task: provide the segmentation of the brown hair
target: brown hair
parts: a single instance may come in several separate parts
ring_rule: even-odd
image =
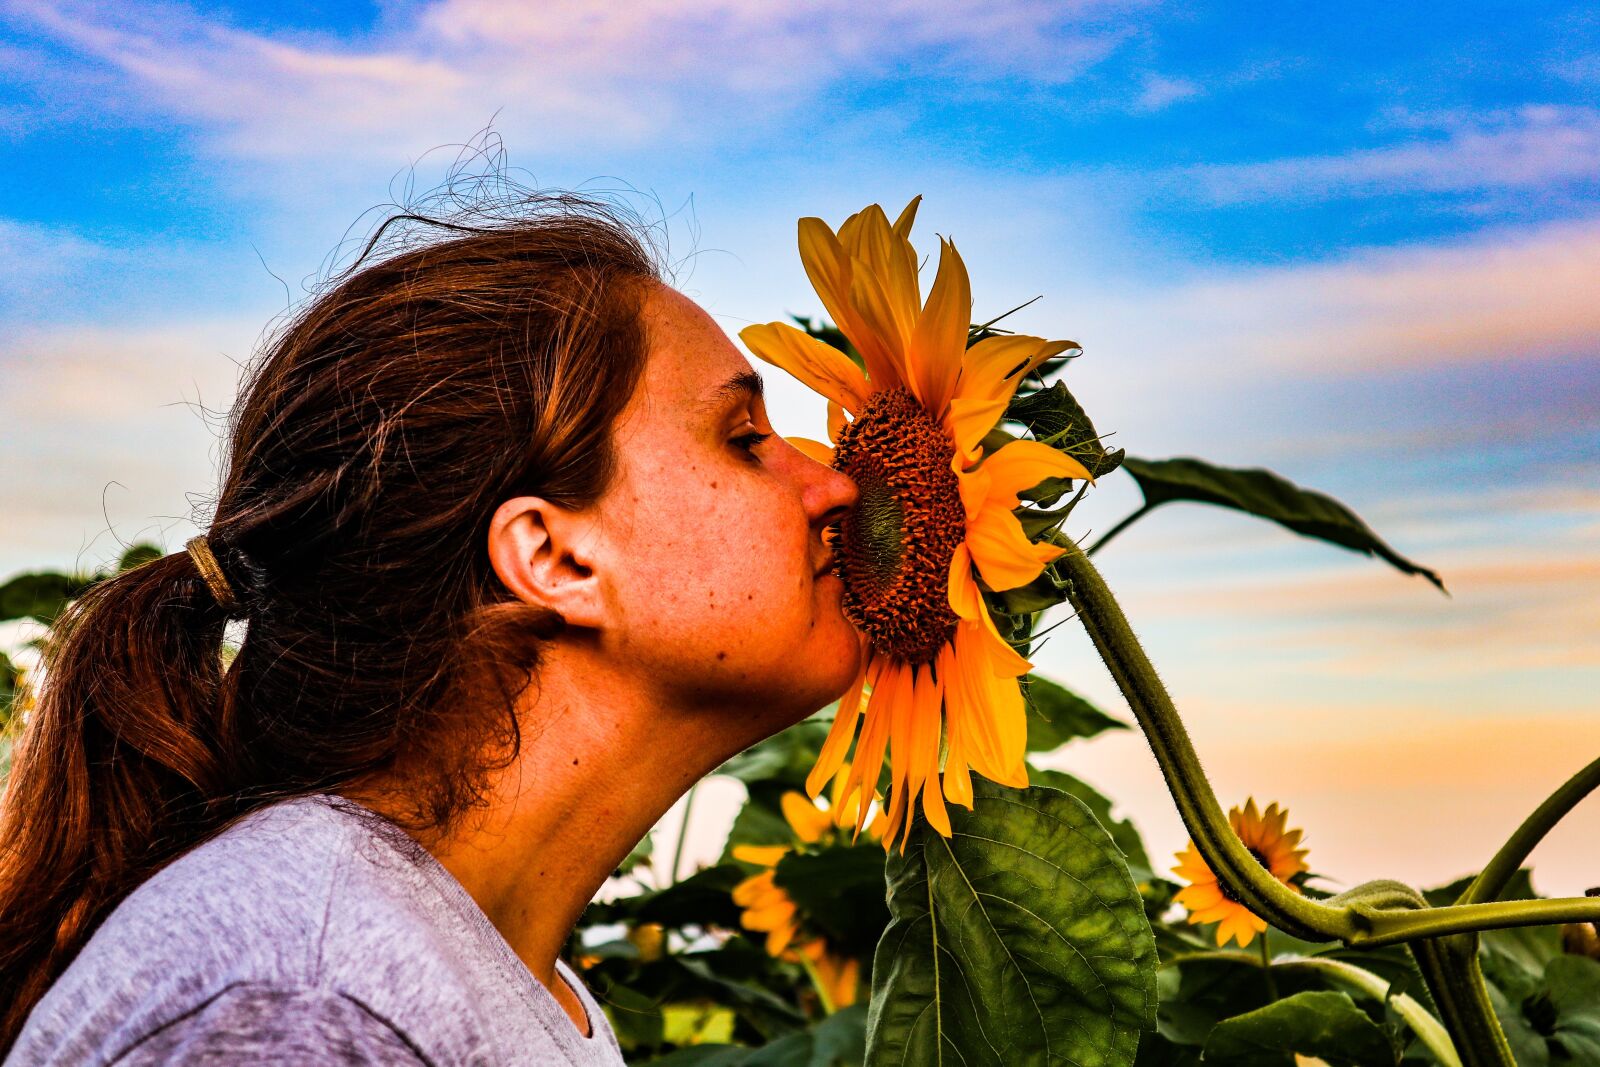
[[[94,586],[62,616],[47,646],[43,689],[18,742],[0,816],[0,1052],[12,1045],[30,1010],[110,911],[141,881],[242,814],[276,799],[400,778],[404,805],[384,812],[417,833],[442,831],[481,800],[489,772],[514,760],[520,738],[512,698],[531,680],[541,639],[554,635],[561,620],[517,602],[496,580],[486,554],[486,525],[500,501],[530,493],[573,508],[596,500],[609,482],[611,429],[641,376],[647,348],[639,302],[661,269],[637,222],[595,200],[541,194],[499,211],[438,219],[403,213],[387,220],[351,267],[333,279],[268,343],[233,412],[226,469],[208,539],[246,623],[236,654],[225,664],[223,642],[228,617],[186,553],[173,553]]]

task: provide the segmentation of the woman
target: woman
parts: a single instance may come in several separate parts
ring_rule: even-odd
[[[39,703],[20,739],[0,825],[0,981],[7,1063],[621,1063],[616,1042],[595,1003],[557,956],[587,901],[631,848],[688,786],[729,756],[840,695],[859,657],[822,532],[855,502],[855,485],[771,434],[757,376],[706,313],[662,283],[645,243],[599,204],[549,197],[492,224],[437,224],[386,257],[367,255],[281,332],[250,379],[235,412],[227,469],[209,532],[189,547],[92,588],[56,628]],[[242,619],[237,652],[224,668],[224,627]]]

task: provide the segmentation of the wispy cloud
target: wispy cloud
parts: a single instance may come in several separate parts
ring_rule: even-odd
[[[1201,95],[1203,89],[1196,83],[1188,79],[1151,74],[1147,77],[1132,106],[1137,112],[1153,112],[1162,110],[1172,105]]]
[[[1558,354],[1600,353],[1600,300],[1595,299],[1595,279],[1600,277],[1600,217],[1521,228],[1503,228],[1436,243],[1364,250],[1327,263],[1251,269],[1204,276],[1159,290],[1108,294],[1095,311],[1123,349],[1145,355],[1165,354],[1198,373],[1254,376],[1267,366],[1325,378],[1369,374],[1376,368],[1437,366],[1491,360],[1515,361]]]
[[[1291,201],[1400,193],[1455,193],[1509,189],[1527,190],[1581,183],[1594,183],[1600,174],[1600,110],[1583,107],[1531,105],[1482,113],[1449,113],[1390,117],[1386,125],[1403,127],[1411,136],[1402,142],[1341,153],[1189,167],[1174,176],[1173,184],[1212,204],[1232,204],[1265,200]]]
[[[664,138],[706,139],[750,121],[792,114],[845,73],[887,77],[905,63],[946,80],[1026,78],[1051,85],[1073,78],[1116,47],[1125,34],[1114,16],[1141,0],[1079,0],[1066,4],[890,1],[864,6],[841,0],[776,5],[756,0],[714,0],[693,6],[670,0],[621,5],[579,0],[521,6],[474,0],[438,0],[362,43],[245,32],[178,8],[145,13],[27,0],[14,8],[30,23],[81,56],[122,73],[144,106],[199,126],[229,156],[247,159],[304,159],[375,153],[387,161],[455,140],[500,112],[502,129],[539,148],[633,145]]]

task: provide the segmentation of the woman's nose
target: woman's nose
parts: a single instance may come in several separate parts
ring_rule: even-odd
[[[841,519],[855,507],[859,499],[859,488],[853,479],[843,472],[818,464],[819,474],[811,492],[815,500],[812,510],[821,525],[828,525]]]

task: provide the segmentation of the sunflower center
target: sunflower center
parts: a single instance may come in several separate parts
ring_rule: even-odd
[[[1225,899],[1233,903],[1243,905],[1243,901],[1236,896],[1223,879],[1218,878],[1217,887]],[[1270,864],[1264,854],[1253,847],[1246,846],[1247,850],[1260,866],[1270,872]]]
[[[950,466],[955,444],[909,390],[902,388],[874,393],[859,416],[838,435],[834,466],[854,479],[860,491],[859,505],[837,525],[834,549],[846,587],[843,605],[848,618],[867,635],[877,652],[916,664],[930,662],[950,636],[958,619],[948,604],[948,575],[951,558],[965,536],[965,516],[956,476]]]

